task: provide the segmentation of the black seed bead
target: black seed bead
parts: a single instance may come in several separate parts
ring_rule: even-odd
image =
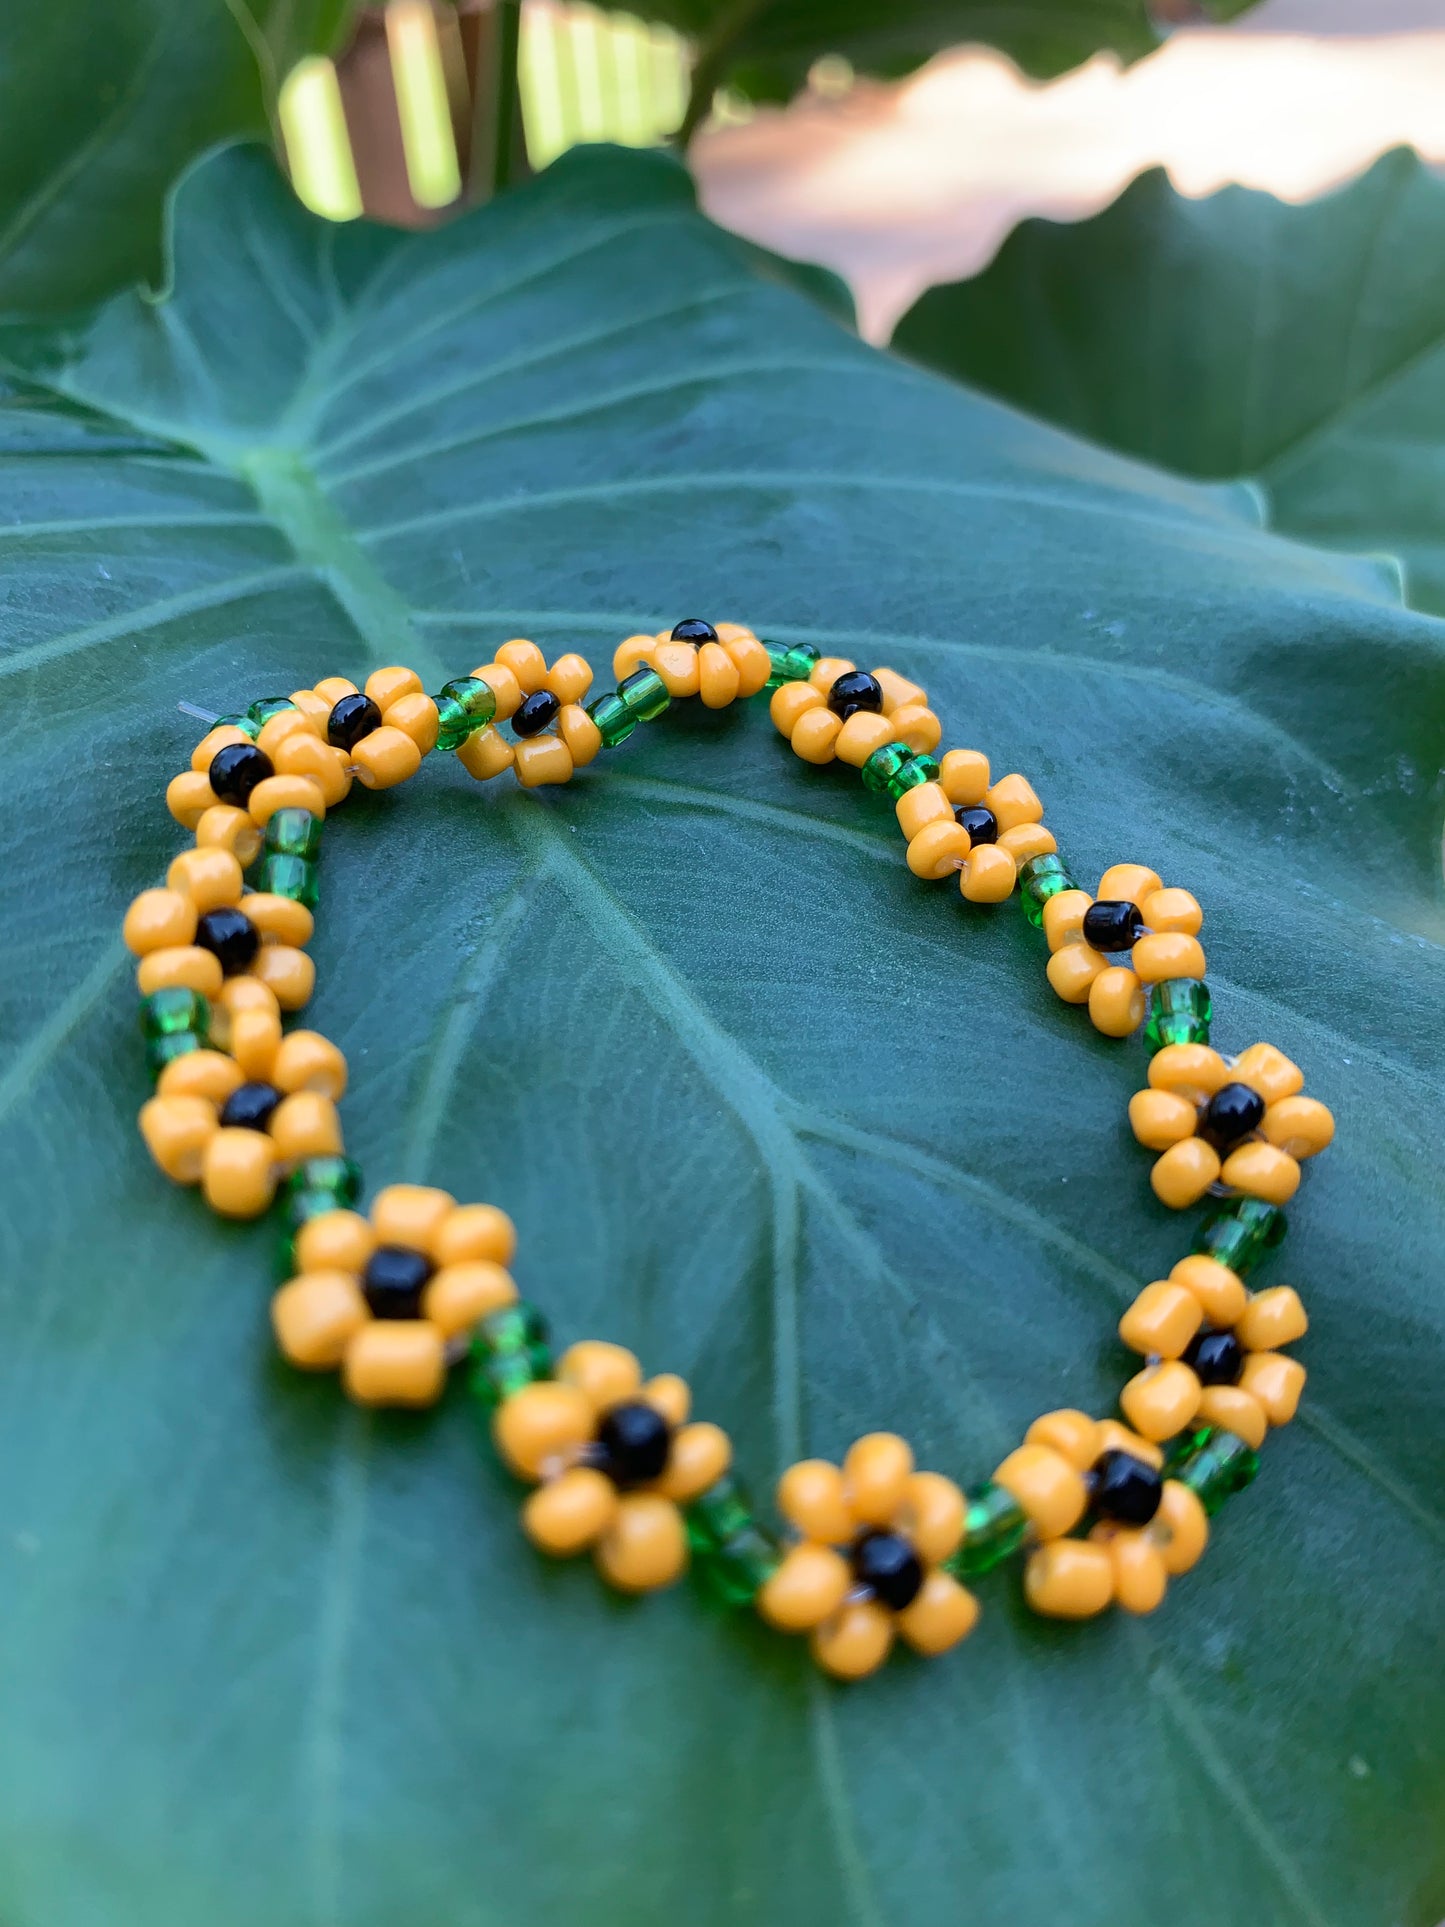
[[[226,976],[243,974],[253,961],[260,947],[260,934],[241,909],[227,906],[206,911],[198,920],[195,941],[198,946],[209,951],[217,957]]]
[[[1109,1450],[1102,1454],[1092,1467],[1092,1497],[1094,1508],[1104,1516],[1132,1525],[1144,1525],[1154,1518],[1161,1500],[1163,1479],[1159,1471],[1127,1451]]]
[[[645,1484],[659,1477],[666,1466],[671,1444],[671,1429],[662,1414],[649,1404],[641,1400],[624,1402],[611,1408],[599,1426],[597,1438],[599,1468],[620,1488]]]
[[[903,1610],[915,1599],[923,1584],[923,1566],[909,1541],[898,1534],[886,1531],[870,1531],[862,1534],[853,1544],[850,1561],[856,1578],[884,1604],[895,1610]]]
[[[1257,1129],[1263,1118],[1266,1106],[1261,1096],[1247,1085],[1236,1081],[1223,1086],[1209,1101],[1200,1134],[1218,1149],[1222,1150],[1235,1144]]]
[[[882,687],[870,673],[854,670],[840,675],[833,683],[828,695],[828,707],[845,721],[859,711],[881,714],[883,705]]]
[[[244,808],[257,784],[274,775],[274,767],[269,757],[252,743],[226,745],[213,756],[207,773],[213,791],[223,803]]]
[[[1244,1360],[1243,1347],[1233,1333],[1226,1331],[1205,1331],[1196,1336],[1183,1355],[1185,1363],[1191,1366],[1203,1385],[1233,1385],[1239,1381]]]
[[[518,707],[510,719],[514,734],[521,738],[530,738],[544,731],[558,717],[562,704],[551,691],[541,690],[527,696]]]
[[[1082,925],[1083,940],[1091,947],[1106,954],[1117,953],[1131,948],[1147,927],[1137,905],[1131,901],[1115,900],[1100,900],[1090,905],[1085,912]]]
[[[381,711],[375,701],[360,692],[344,696],[332,707],[327,724],[327,739],[331,745],[346,750],[353,748],[357,742],[380,727],[382,723]]]
[[[406,1247],[382,1245],[376,1248],[369,1260],[362,1278],[363,1293],[374,1316],[380,1319],[412,1319],[419,1316],[423,1291],[434,1269],[424,1254]]]
[[[956,822],[967,830],[973,845],[994,844],[999,833],[997,821],[992,811],[981,805],[957,807],[954,812]]]
[[[244,1128],[262,1132],[268,1129],[272,1115],[281,1101],[282,1092],[265,1082],[248,1082],[242,1084],[229,1096],[220,1112],[220,1125],[229,1128]]]
[[[698,618],[687,618],[675,625],[671,633],[671,640],[691,643],[698,646],[707,642],[716,642],[718,638],[716,630],[710,623]]]

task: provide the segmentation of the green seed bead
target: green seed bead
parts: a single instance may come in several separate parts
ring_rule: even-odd
[[[1042,928],[1044,907],[1049,898],[1063,891],[1078,887],[1058,854],[1050,853],[1031,858],[1020,867],[1018,875],[1020,898],[1027,920],[1035,928]]]
[[[473,1396],[489,1411],[529,1384],[552,1378],[552,1358],[547,1321],[534,1306],[520,1300],[482,1320],[475,1330],[470,1347],[471,1370],[468,1384]]]
[[[259,734],[261,724],[257,722],[246,712],[221,716],[211,728],[231,727],[238,729],[248,736],[254,741]]]
[[[489,685],[475,677],[463,677],[447,682],[435,699],[439,716],[438,749],[454,751],[472,735],[492,722],[496,713],[496,697]]]
[[[296,708],[298,706],[288,697],[276,696],[259,699],[247,707],[246,716],[254,727],[254,733],[259,734],[260,728],[273,716]]]
[[[771,692],[784,683],[807,680],[821,656],[818,650],[807,644],[797,644],[789,647],[764,640],[763,645],[768,654],[772,669],[764,688],[766,692]]]
[[[254,888],[258,891],[286,897],[314,911],[319,901],[319,872],[316,864],[301,856],[268,851],[262,858],[254,875]]]
[[[209,1038],[210,1008],[207,998],[197,991],[180,987],[170,987],[156,991],[142,1000],[139,1017],[142,1035],[149,1040],[180,1033],[193,1033],[202,1040]]]
[[[1207,984],[1201,980],[1178,978],[1153,984],[1149,997],[1149,1014],[1144,1029],[1145,1044],[1151,1053],[1173,1043],[1209,1043],[1212,1001]]]
[[[944,1563],[945,1569],[958,1578],[966,1580],[989,1572],[1018,1550],[1028,1530],[1028,1516],[1010,1492],[990,1481],[966,1494],[965,1535],[956,1551]]]
[[[324,1210],[354,1208],[361,1194],[363,1179],[359,1166],[348,1157],[336,1155],[302,1160],[287,1178],[281,1189],[281,1202],[284,1220],[294,1228]]]
[[[892,786],[899,774],[908,768],[913,759],[913,753],[902,742],[891,742],[881,746],[870,755],[861,767],[860,774],[865,787],[872,793],[881,796],[893,794]]]
[[[636,720],[624,699],[615,691],[609,691],[585,705],[586,711],[598,728],[604,747],[616,747],[632,734],[636,726]]]
[[[644,666],[633,672],[618,685],[617,694],[630,714],[639,722],[649,722],[658,718],[670,708],[671,698],[666,684],[658,673],[650,667]]]
[[[1193,1250],[1215,1259],[1242,1277],[1247,1276],[1261,1259],[1282,1241],[1288,1229],[1284,1211],[1278,1206],[1256,1198],[1240,1196],[1221,1204],[1201,1226]]]
[[[782,1552],[777,1540],[756,1521],[745,1487],[732,1474],[726,1474],[684,1509],[692,1570],[706,1592],[719,1603],[732,1608],[749,1605],[781,1562]]]
[[[455,697],[439,696],[433,698],[438,710],[438,733],[436,747],[442,751],[451,751],[461,746],[472,732],[468,724],[465,707]]]
[[[323,822],[308,810],[297,806],[276,810],[267,823],[263,835],[264,849],[269,852],[313,859],[319,855],[322,838]]]
[[[157,1078],[170,1062],[203,1047],[205,1040],[193,1031],[182,1031],[148,1039],[145,1046],[146,1065],[152,1076]]]
[[[1260,1461],[1258,1453],[1239,1437],[1221,1428],[1205,1427],[1189,1436],[1183,1453],[1166,1462],[1166,1474],[1194,1491],[1209,1517],[1216,1515],[1227,1499],[1250,1484],[1258,1473]]]

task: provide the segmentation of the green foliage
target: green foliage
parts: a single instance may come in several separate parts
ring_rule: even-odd
[[[0,474],[7,811],[0,1146],[6,1190],[0,1371],[0,1914],[21,1927],[493,1924],[1102,1927],[1425,1924],[1445,1908],[1435,1824],[1445,1790],[1437,1434],[1442,1375],[1437,737],[1445,680],[1440,626],[1400,608],[1388,573],[1262,532],[1247,491],[1203,488],[1133,465],[869,350],[696,215],[677,167],[593,149],[458,224],[424,235],[327,229],[296,208],[266,159],[233,151],[190,176],[177,201],[173,299],[117,301],[84,327],[10,335]],[[1034,776],[1077,872],[1142,857],[1205,901],[1219,1039],[1277,1041],[1340,1114],[1341,1141],[1307,1177],[1277,1276],[1310,1300],[1308,1405],[1157,1617],[1061,1628],[1030,1620],[1005,1572],[980,1583],[985,1619],[964,1650],[845,1691],[817,1679],[801,1649],[677,1594],[634,1606],[608,1597],[585,1566],[540,1564],[459,1386],[435,1415],[367,1417],[274,1363],[267,1326],[268,1229],[221,1226],[151,1170],[132,1123],[145,1091],[120,915],[178,847],[160,792],[194,740],[178,699],[216,708],[396,659],[436,686],[517,633],[606,662],[617,638],[690,612],[731,616],[926,680],[951,734]],[[353,1063],[348,1140],[373,1182],[426,1178],[516,1213],[522,1287],[570,1338],[607,1335],[688,1376],[760,1487],[800,1448],[832,1454],[871,1426],[907,1431],[925,1464],[976,1481],[1047,1406],[1107,1408],[1130,1365],[1110,1334],[1129,1295],[1188,1246],[1193,1224],[1156,1206],[1123,1116],[1143,1061],[1054,1000],[1018,904],[982,913],[908,876],[890,813],[845,772],[803,768],[753,706],[714,716],[681,706],[559,793],[477,785],[441,757],[403,794],[357,795],[326,829],[314,1018]]]
[[[1236,187],[1197,202],[1176,195],[1162,172],[1148,173],[1096,219],[1068,226],[1030,220],[1013,233],[990,268],[976,280],[927,292],[898,327],[894,347],[1098,441],[1202,478],[1249,476],[1265,486],[1273,523],[1286,532],[1348,550],[1389,552],[1404,561],[1407,598],[1418,607],[1445,613],[1445,549],[1438,506],[1445,477],[1445,284],[1437,270],[1445,240],[1445,185],[1408,150],[1387,155],[1356,183],[1300,207]]]

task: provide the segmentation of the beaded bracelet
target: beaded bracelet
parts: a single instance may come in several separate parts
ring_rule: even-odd
[[[281,1352],[304,1371],[339,1369],[348,1395],[366,1405],[429,1405],[441,1395],[449,1364],[465,1359],[502,1459],[530,1487],[521,1524],[537,1548],[560,1557],[590,1550],[605,1580],[629,1593],[667,1586],[690,1564],[713,1596],[809,1639],[817,1662],[841,1679],[873,1672],[899,1637],[921,1654],[942,1653],[971,1631],[979,1607],[964,1583],[1022,1551],[1027,1603],[1047,1616],[1086,1618],[1113,1604],[1145,1614],[1201,1555],[1218,1507],[1254,1477],[1265,1432],[1294,1416],[1306,1372],[1280,1349],[1305,1334],[1306,1312],[1288,1285],[1250,1292],[1243,1280],[1281,1237],[1302,1161],[1330,1142],[1334,1121],[1286,1056],[1265,1042],[1229,1058],[1212,1048],[1199,903],[1140,863],[1111,867],[1093,898],[1068,874],[1031,783],[966,748],[935,757],[942,731],[922,689],[894,672],[765,642],[742,625],[691,620],[620,644],[615,689],[583,705],[593,674],[585,659],[516,640],[432,698],[409,669],[380,668],[363,687],[335,677],[215,722],[166,793],[171,812],[196,840],[128,909],[123,936],[137,957],[147,1058],[158,1085],[138,1121],[155,1163],[226,1217],[253,1218],[281,1198],[284,1278],[271,1310]],[[838,1465],[814,1458],[788,1467],[776,1488],[785,1536],[757,1518],[719,1425],[691,1420],[689,1387],[672,1373],[646,1378],[630,1350],[588,1339],[553,1358],[545,1322],[511,1280],[515,1233],[504,1212],[419,1185],[390,1185],[360,1214],[361,1173],[345,1155],[337,1106],[348,1076],[342,1052],[315,1031],[282,1029],[313,992],[310,940],[323,821],[356,782],[382,789],[411,778],[432,749],[450,750],[480,780],[511,768],[525,787],[561,782],[682,699],[718,708],[769,690],[772,721],[803,761],[854,766],[869,792],[892,800],[914,875],[955,877],[967,902],[994,905],[1015,893],[1049,944],[1048,981],[1110,1038],[1144,1031],[1148,1083],[1128,1103],[1134,1136],[1154,1153],[1153,1190],[1175,1209],[1218,1198],[1189,1255],[1141,1291],[1118,1325],[1122,1342],[1145,1361],[1119,1395],[1123,1421],[1050,1411],[977,1489],[915,1466],[909,1445],[891,1432],[858,1438]]]

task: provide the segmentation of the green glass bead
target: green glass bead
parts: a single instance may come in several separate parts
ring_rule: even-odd
[[[315,859],[320,853],[323,825],[322,820],[305,808],[289,807],[276,810],[265,826],[263,840],[265,851],[308,859]]]
[[[182,1031],[148,1039],[145,1046],[146,1065],[152,1076],[157,1078],[170,1062],[181,1056],[202,1048],[205,1040],[193,1031]]]
[[[639,722],[650,722],[665,713],[670,706],[671,698],[666,684],[654,669],[643,665],[618,684],[617,694],[631,715]]]
[[[461,702],[451,697],[440,696],[433,698],[438,710],[438,732],[436,747],[442,751],[452,751],[460,747],[472,732],[468,723],[465,708]]]
[[[734,1476],[728,1473],[684,1509],[692,1570],[706,1592],[721,1604],[735,1608],[749,1605],[780,1563],[783,1551],[775,1538],[756,1521],[745,1487]]]
[[[1059,855],[1051,853],[1029,859],[1020,868],[1018,874],[1020,897],[1026,918],[1033,927],[1042,928],[1044,904],[1053,896],[1063,891],[1078,887]]]
[[[154,992],[142,1001],[139,1019],[142,1033],[148,1040],[178,1033],[193,1033],[204,1041],[209,1036],[210,1008],[205,996],[194,990],[178,987],[170,987]]]
[[[772,669],[764,688],[768,693],[787,682],[806,681],[821,656],[818,650],[807,644],[785,646],[764,640],[763,645],[768,654]]]
[[[528,1385],[552,1377],[552,1358],[547,1321],[536,1308],[520,1300],[480,1321],[470,1345],[470,1391],[489,1410]]]
[[[288,697],[276,696],[259,699],[247,708],[246,717],[254,727],[254,732],[258,734],[261,727],[273,716],[296,708],[296,704]]]
[[[966,1494],[966,1513],[964,1537],[956,1551],[944,1563],[946,1569],[956,1577],[966,1580],[989,1572],[1019,1549],[1029,1526],[1028,1516],[1011,1493],[990,1481]]]
[[[240,730],[254,741],[259,734],[261,724],[256,721],[247,713],[238,713],[219,717],[211,728],[233,727]]]
[[[344,1156],[335,1155],[302,1160],[285,1180],[281,1190],[282,1215],[289,1224],[298,1225],[325,1210],[352,1209],[360,1198],[363,1182],[361,1170],[354,1161]]]
[[[616,747],[630,736],[636,728],[636,719],[622,697],[615,691],[609,691],[585,705],[586,711],[598,728],[604,747]]]
[[[1248,1275],[1262,1258],[1282,1241],[1287,1231],[1287,1217],[1280,1207],[1257,1198],[1241,1196],[1222,1203],[1201,1226],[1193,1249],[1218,1261],[1242,1278]]]
[[[913,788],[936,779],[939,774],[939,764],[931,755],[913,753],[903,742],[884,744],[866,760],[860,772],[864,784],[874,795],[887,796],[895,802]]]
[[[475,677],[463,677],[447,682],[435,698],[439,716],[438,748],[445,751],[457,749],[471,736],[492,722],[496,713],[496,696],[488,684]]]
[[[254,875],[254,888],[258,891],[286,897],[314,911],[319,901],[319,875],[317,865],[301,856],[268,851],[262,858]]]
[[[1190,1436],[1184,1454],[1166,1464],[1167,1475],[1194,1490],[1209,1517],[1216,1515],[1226,1500],[1249,1485],[1258,1473],[1260,1461],[1258,1453],[1239,1437],[1221,1428],[1205,1427]]]
[[[1144,1029],[1144,1040],[1151,1053],[1173,1043],[1209,1043],[1212,1001],[1207,984],[1201,980],[1178,978],[1154,984],[1149,993],[1149,1014]]]

